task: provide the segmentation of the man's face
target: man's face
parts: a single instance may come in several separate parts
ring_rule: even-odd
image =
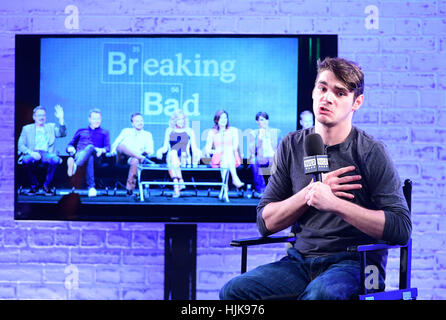
[[[89,122],[90,126],[92,129],[96,129],[96,128],[100,127],[101,123],[101,114],[96,112],[92,112],[89,117]]]
[[[132,122],[133,127],[137,130],[142,130],[144,127],[144,120],[142,116],[141,115],[137,115],[133,117]]]
[[[351,123],[352,116],[354,111],[359,109],[362,103],[363,97],[362,95],[358,96],[354,101],[354,93],[349,91],[342,82],[338,79],[332,71],[328,70],[324,70],[319,75],[312,93],[313,103],[313,110],[316,121],[326,126],[331,127],[341,124],[347,123]]]
[[[268,127],[269,120],[263,117],[264,116],[259,116],[257,121],[259,128],[267,129]]]
[[[315,124],[313,122],[313,118],[312,114],[305,114],[301,116],[301,118],[300,123],[303,129],[306,129],[311,127]]]
[[[34,113],[33,117],[36,126],[42,126],[45,124],[46,120],[46,111],[44,110],[39,109]]]

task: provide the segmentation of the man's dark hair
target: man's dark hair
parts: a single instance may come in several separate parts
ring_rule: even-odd
[[[101,112],[102,111],[98,108],[92,108],[94,109],[90,109],[89,112],[89,116],[90,118],[92,113],[97,113],[102,115]]]
[[[263,111],[257,113],[255,118],[257,122],[259,118],[261,116],[267,120],[269,119],[269,117],[267,113],[265,112],[261,112]]]
[[[364,75],[359,65],[351,61],[338,57],[334,58],[326,57],[323,61],[319,60],[317,62],[317,68],[318,68],[316,81],[321,72],[327,70],[332,71],[337,78],[345,85],[349,92],[354,92],[354,101],[359,95],[363,94],[364,88]]]
[[[42,110],[45,111],[46,114],[46,108],[42,106],[38,105],[40,106],[36,106],[33,110],[33,117],[38,110]]]
[[[136,116],[141,116],[143,115],[139,112],[134,112],[136,113],[132,113],[131,116],[131,122],[133,122],[133,118]]]

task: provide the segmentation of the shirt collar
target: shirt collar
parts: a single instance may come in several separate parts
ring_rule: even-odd
[[[329,146],[324,144],[325,151],[330,150],[337,150],[344,151],[348,150],[353,140],[357,137],[358,131],[356,127],[352,125],[352,128],[349,134],[345,140],[341,143],[335,145]],[[315,133],[315,128],[314,126],[305,130],[307,130],[307,135],[310,134]]]
[[[330,146],[324,145],[325,149],[328,150],[337,150],[344,151],[348,150],[352,142],[356,137],[357,135],[357,131],[356,127],[352,126],[352,128],[349,134],[346,139],[342,142],[338,144]]]

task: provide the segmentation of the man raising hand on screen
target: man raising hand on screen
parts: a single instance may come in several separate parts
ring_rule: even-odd
[[[37,164],[44,164],[47,168],[47,172],[45,180],[43,184],[43,190],[46,195],[52,195],[51,187],[55,171],[57,167],[62,161],[60,157],[56,155],[55,148],[55,138],[66,137],[66,127],[64,121],[64,114],[63,109],[60,105],[56,105],[54,116],[58,119],[58,123],[46,123],[46,109],[42,106],[38,106],[33,109],[33,117],[34,123],[23,126],[18,142],[18,151],[20,155],[19,162],[23,164],[25,167],[30,179],[31,187],[28,194],[33,195],[37,193],[39,188],[39,183],[34,169]]]
[[[360,289],[360,266],[358,253],[346,251],[351,246],[377,242],[381,240],[404,245],[410,237],[411,225],[409,211],[402,192],[400,178],[382,143],[352,125],[353,114],[363,104],[364,76],[359,66],[342,58],[327,58],[318,64],[318,71],[314,88],[312,92],[315,127],[289,133],[282,141],[275,156],[274,171],[257,208],[257,223],[261,234],[265,236],[294,226],[297,239],[294,246],[282,260],[261,266],[233,279],[222,288],[219,296],[223,299],[351,299],[358,296]],[[305,137],[316,132],[322,137],[331,172],[323,176],[322,182],[313,182],[310,176],[305,176],[303,162]],[[368,255],[368,262],[378,267],[380,274],[380,289],[384,279],[387,250]]]

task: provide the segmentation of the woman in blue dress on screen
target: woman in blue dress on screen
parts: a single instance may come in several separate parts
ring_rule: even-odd
[[[171,116],[169,126],[165,132],[164,143],[162,147],[157,150],[157,158],[162,159],[164,153],[167,153],[166,160],[169,170],[169,174],[175,183],[174,188],[173,197],[180,197],[180,191],[185,188],[184,182],[181,171],[181,167],[186,165],[197,164],[200,159],[201,153],[197,147],[194,132],[189,126],[188,119],[186,115],[183,111],[178,109]]]
[[[211,162],[211,167],[218,167],[222,168],[222,177],[225,177],[227,169],[231,174],[232,182],[236,188],[241,188],[244,184],[238,177],[236,169],[241,163],[241,159],[238,151],[239,145],[239,137],[237,128],[229,126],[229,120],[228,113],[223,110],[218,110],[214,117],[214,127],[209,132],[207,138],[205,149],[205,153],[208,155],[212,155]]]

